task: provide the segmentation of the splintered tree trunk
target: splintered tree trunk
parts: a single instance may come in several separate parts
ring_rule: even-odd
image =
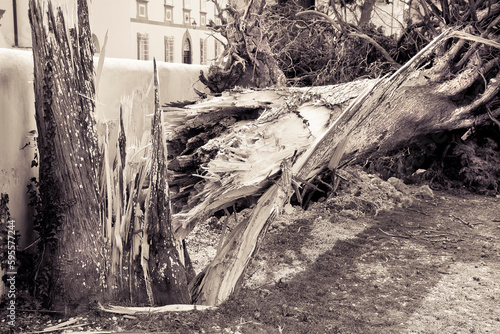
[[[144,239],[148,241],[148,245],[143,244],[143,251],[147,257],[147,263],[142,264],[146,279],[146,287],[150,303],[154,305],[162,305],[180,303],[190,303],[190,299],[187,286],[187,273],[181,262],[172,232],[171,209],[167,176],[167,157],[162,120],[162,113],[159,107],[158,84],[158,79],[156,67],[156,62],[154,62],[155,102],[155,111],[151,129],[152,143],[152,150],[148,212],[145,229],[147,233]]]
[[[436,143],[443,144],[447,139],[443,133],[477,126],[498,123],[498,94],[500,90],[500,75],[498,58],[485,62],[482,68],[478,66],[481,62],[473,57],[464,61],[464,68],[456,68],[450,62],[458,56],[468,57],[461,40],[466,39],[483,44],[488,56],[498,56],[499,43],[448,28],[406,64],[391,76],[364,82],[347,108],[341,106],[349,90],[355,83],[324,87],[309,87],[301,97],[288,96],[279,107],[266,110],[251,124],[235,125],[224,136],[208,142],[193,154],[193,149],[188,150],[192,156],[216,148],[218,154],[200,168],[203,180],[193,186],[196,192],[176,217],[176,235],[183,238],[196,223],[210,214],[252,196],[259,199],[250,219],[238,226],[215,259],[194,281],[192,290],[194,299],[199,304],[214,305],[224,302],[234,290],[258,245],[260,238],[265,232],[268,223],[285,203],[289,196],[277,195],[277,186],[267,181],[277,178],[280,162],[293,156],[297,157],[290,169],[289,176],[283,171],[279,183],[288,182],[281,189],[293,187],[300,202],[300,188],[317,188],[322,181],[317,178],[320,174],[334,175],[336,167],[340,161],[366,161],[412,145],[422,145],[421,139],[431,135]],[[460,92],[468,91],[480,77],[487,78],[486,87],[469,102],[465,100],[458,104],[457,97]],[[436,58],[433,68],[422,69],[422,65],[450,38],[459,38],[444,55]],[[232,95],[234,102],[230,108],[230,98],[219,100],[221,110],[245,106],[245,93]],[[298,117],[301,123],[296,123],[293,117]],[[461,75],[442,75],[459,72]],[[197,107],[211,105],[207,102]],[[269,104],[277,103],[270,99]]]
[[[78,28],[71,29],[68,35],[61,8],[54,13],[51,2],[43,4],[36,0],[30,0],[29,13],[32,30],[36,119],[38,131],[38,148],[40,156],[39,174],[40,180],[39,190],[42,203],[41,234],[44,262],[41,267],[50,278],[46,285],[53,308],[71,310],[79,306],[86,307],[91,301],[104,299],[105,272],[107,255],[100,234],[99,198],[96,172],[98,163],[97,137],[94,129],[93,102],[94,97],[92,48],[86,0],[78,0]],[[39,278],[46,275],[38,274]]]
[[[252,257],[256,254],[268,228],[276,217],[280,215],[292,194],[292,186],[291,163],[289,159],[285,159],[281,165],[282,174],[279,180],[265,192],[259,200],[249,220],[239,224],[227,239],[222,250],[203,272],[199,275],[194,283],[192,292],[193,300],[196,304],[215,306],[226,300],[234,291],[241,279]]]

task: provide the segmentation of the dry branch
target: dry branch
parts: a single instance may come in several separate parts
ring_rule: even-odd
[[[99,304],[99,309],[105,312],[119,314],[133,315],[137,315],[144,314],[144,315],[170,312],[199,311],[216,309],[216,307],[210,306],[199,305],[185,304],[176,304],[168,305],[157,307],[127,307],[115,306],[111,305],[105,306]]]
[[[347,32],[347,36],[352,36],[360,38],[366,41],[375,47],[393,67],[397,69],[402,66],[396,62],[382,46],[373,39],[367,35],[358,31],[355,32]],[[317,11],[309,10],[308,11],[304,11],[296,14],[297,17],[302,17],[311,15],[320,17],[320,18],[325,20],[333,25],[336,29],[340,31],[345,32],[346,29],[343,26],[343,22],[339,23],[335,22],[332,18],[325,14]]]

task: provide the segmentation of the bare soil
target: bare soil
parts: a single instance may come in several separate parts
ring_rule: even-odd
[[[59,331],[64,333],[90,331],[136,333],[500,333],[500,198],[475,195],[464,191],[432,191],[426,186],[406,186],[396,179],[387,182],[353,168],[343,175],[347,180],[338,195],[323,199],[306,210],[296,207],[287,207],[288,212],[272,225],[238,292],[216,310],[132,317],[94,312],[84,315],[74,323],[74,327]],[[214,256],[221,223],[212,220],[198,227],[190,241],[195,266],[199,269]],[[39,313],[19,311],[15,329],[8,327],[3,312],[0,333],[34,332],[67,320]]]

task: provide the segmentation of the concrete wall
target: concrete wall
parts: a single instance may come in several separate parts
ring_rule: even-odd
[[[10,198],[9,206],[12,217],[16,222],[16,228],[20,230],[21,236],[21,246],[28,244],[33,238],[31,227],[31,213],[28,207],[27,186],[31,177],[37,176],[37,170],[30,168],[35,151],[33,145],[23,146],[30,141],[29,132],[36,129],[34,114],[33,71],[32,52],[13,49],[0,49],[0,192],[8,193]],[[115,59],[107,58],[105,62],[99,86],[96,117],[104,117],[108,120],[118,118],[121,98],[126,95],[130,95],[137,89],[149,92],[147,100],[149,105],[145,113],[153,113],[153,92],[151,88],[153,76],[153,65],[151,61],[139,61],[127,59]],[[158,62],[158,68],[160,80],[160,103],[197,98],[192,86],[200,90],[205,89],[198,81],[199,70],[206,70],[207,66],[195,65],[175,64]],[[98,59],[95,60],[96,67]]]

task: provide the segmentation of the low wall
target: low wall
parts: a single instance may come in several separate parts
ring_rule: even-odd
[[[31,177],[37,176],[38,170],[30,167],[35,151],[33,143],[33,137],[29,137],[29,132],[36,129],[33,84],[33,59],[30,51],[0,48],[0,192],[9,194],[10,201],[9,205],[10,213],[16,224],[16,228],[21,235],[20,247],[24,247],[33,240],[32,223],[32,213],[28,206],[27,186]],[[96,115],[108,119],[118,119],[120,102],[123,96],[130,95],[137,89],[148,91],[148,99],[151,103],[150,113],[153,113],[153,105],[154,90],[150,89],[153,76],[153,61],[140,61],[124,59],[106,59],[104,65],[98,89]],[[206,66],[197,65],[175,64],[159,62],[158,67],[160,82],[160,103],[197,98],[192,87],[203,91],[204,87],[198,80],[200,70],[206,70]],[[95,58],[95,68],[99,60]]]

